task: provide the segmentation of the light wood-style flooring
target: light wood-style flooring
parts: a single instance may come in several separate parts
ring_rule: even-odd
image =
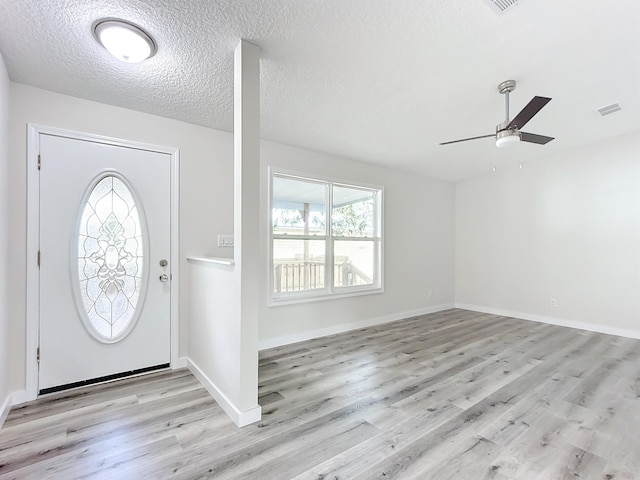
[[[462,310],[451,310],[260,352],[260,398],[264,414],[261,422],[238,429],[187,370],[165,372],[52,395],[13,409],[0,433],[0,479],[314,479],[461,479],[537,480],[558,479],[640,479],[640,341]]]

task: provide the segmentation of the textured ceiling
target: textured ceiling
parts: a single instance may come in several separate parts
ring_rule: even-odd
[[[374,163],[398,167],[449,180],[462,180],[487,173],[494,164],[500,168],[561,152],[631,131],[640,131],[640,3],[636,0],[524,0],[500,14],[486,0],[404,1],[378,0],[113,0],[0,0],[0,46],[11,80],[58,92],[232,132],[233,51],[241,37],[262,47],[262,136],[266,139]],[[497,149],[491,139],[439,147],[438,142],[491,133],[504,118],[503,97],[497,93],[497,84],[512,77],[519,83],[510,99],[514,115],[536,94],[554,98],[527,126],[526,131],[557,137],[546,146],[522,144],[510,149]],[[95,42],[90,31],[94,20],[115,16],[139,24],[155,38],[159,48],[155,57],[141,64],[120,64]],[[619,101],[624,111],[600,118],[595,109]]]

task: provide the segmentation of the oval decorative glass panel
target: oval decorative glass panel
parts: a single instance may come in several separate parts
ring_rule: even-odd
[[[112,174],[101,177],[86,196],[80,210],[77,240],[77,264],[80,314],[90,333],[98,340],[105,343],[113,343],[123,339],[132,329],[137,319],[144,284],[145,251],[144,247],[146,236],[136,200],[132,191],[121,177]]]

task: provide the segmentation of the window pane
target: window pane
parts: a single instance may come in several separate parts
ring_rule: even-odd
[[[287,292],[311,290],[324,288],[325,266],[325,240],[318,240],[273,239],[273,253],[274,263],[273,267],[274,281],[274,292]]]
[[[375,246],[374,241],[360,241],[336,240],[334,243],[334,286],[338,287],[343,286],[370,285],[374,284]]]
[[[287,177],[273,176],[272,225],[274,233],[282,234],[313,235],[325,235],[326,229],[325,208],[326,184],[313,182]]]
[[[374,237],[374,216],[375,192],[371,191],[339,186],[333,186],[333,193],[332,224],[332,235],[337,236],[368,237]]]

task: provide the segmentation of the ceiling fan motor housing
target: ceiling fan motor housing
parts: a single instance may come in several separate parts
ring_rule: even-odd
[[[517,129],[509,129],[508,126],[510,122],[511,121],[507,121],[497,124],[496,126],[496,135],[499,139],[500,136],[506,136],[515,134],[519,132]]]

